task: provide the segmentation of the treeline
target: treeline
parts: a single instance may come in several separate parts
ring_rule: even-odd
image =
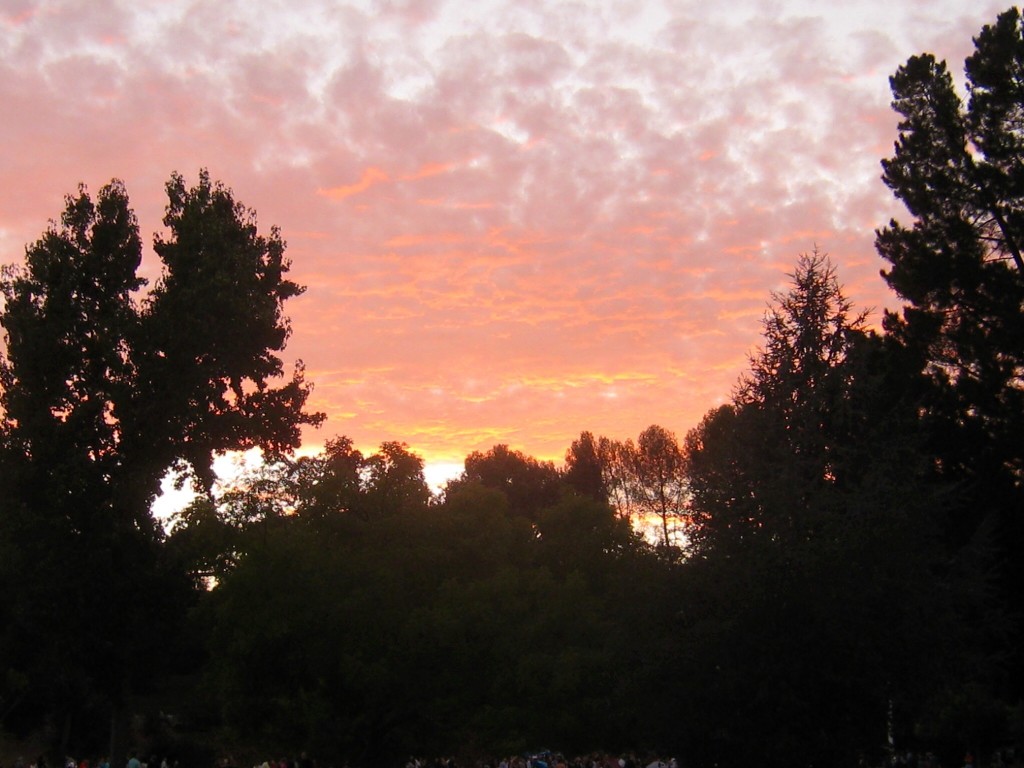
[[[189,721],[227,729],[241,745],[287,745],[373,764],[411,752],[491,754],[522,752],[553,744],[571,753],[654,749],[697,765],[792,762],[842,765],[879,757],[891,737],[898,748],[984,755],[1014,739],[1013,687],[1006,684],[1005,636],[1012,609],[992,575],[1000,542],[981,527],[964,539],[955,529],[972,496],[937,473],[913,394],[925,381],[897,373],[892,361],[906,352],[865,329],[862,316],[852,314],[828,258],[814,253],[798,260],[790,292],[776,297],[765,321],[765,341],[730,403],[712,412],[680,442],[665,428],[650,426],[633,443],[581,433],[560,468],[500,445],[467,457],[465,471],[436,498],[429,495],[420,459],[395,442],[366,457],[341,438],[319,455],[261,467],[214,503],[203,499],[181,513],[165,546],[204,591],[192,617],[204,642],[201,681]]]
[[[1020,607],[1024,584],[1024,163],[1024,33],[1016,9],[982,30],[966,66],[969,101],[960,101],[945,66],[927,55],[912,58],[891,78],[901,133],[882,176],[912,217],[876,233],[885,278],[906,304],[875,333],[843,294],[834,264],[817,251],[797,259],[788,292],[772,295],[761,342],[729,400],[681,438],[654,425],[632,442],[581,433],[559,467],[502,446],[466,457],[465,472],[436,497],[428,492],[421,460],[399,442],[366,456],[341,437],[316,456],[292,460],[300,426],[322,418],[306,412],[302,370],[275,389],[289,328],[281,306],[301,289],[289,281],[280,236],[258,236],[253,215],[204,174],[191,190],[176,175],[168,185],[167,237],[154,244],[165,274],[148,294],[136,274],[142,247],[121,185],[70,197],[63,217],[0,282],[7,347],[0,370],[3,423],[0,484],[0,715],[8,733],[41,735],[59,752],[111,752],[117,766],[129,742],[201,763],[216,752],[312,754],[327,762],[385,766],[412,753],[486,755],[542,749],[659,752],[692,765],[853,765],[880,760],[887,749],[933,750],[949,766],[969,751],[981,761],[1024,737],[1024,643]],[[147,511],[168,467],[192,474],[206,491],[165,533]],[[267,462],[228,491],[213,494],[212,457],[217,451],[263,447]]]

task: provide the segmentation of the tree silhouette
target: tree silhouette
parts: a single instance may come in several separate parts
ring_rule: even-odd
[[[934,530],[941,494],[931,481],[916,442],[916,409],[887,373],[894,360],[884,342],[863,330],[863,315],[854,313],[827,258],[817,252],[799,258],[788,293],[775,295],[764,321],[764,341],[730,403],[713,411],[686,437],[684,450],[694,526],[694,555],[687,563],[683,602],[689,609],[690,631],[681,639],[682,679],[692,676],[707,698],[686,717],[714,736],[701,744],[705,762],[785,765],[797,749],[808,762],[853,763],[859,750],[883,740],[889,702],[898,700],[900,712],[920,712],[922,703],[951,672],[941,665],[962,651],[965,635],[958,631],[951,583],[937,573],[943,558]]]
[[[4,628],[17,639],[16,667],[40,674],[40,691],[65,686],[54,707],[70,729],[79,705],[98,693],[118,724],[134,688],[144,685],[160,654],[153,641],[171,636],[184,577],[167,563],[149,507],[170,468],[187,468],[209,487],[214,452],[259,447],[271,455],[297,447],[302,425],[319,423],[323,416],[303,410],[309,390],[299,366],[289,381],[274,387],[283,367],[279,355],[290,332],[282,305],[302,290],[284,277],[289,267],[278,231],[259,236],[254,213],[235,201],[231,191],[202,172],[195,188],[175,174],[167,184],[166,234],[153,245],[165,268],[160,280],[147,295],[138,273],[142,255],[138,226],[123,185],[116,181],[102,188],[94,201],[84,187],[67,199],[64,213],[26,253],[25,267],[6,270],[0,283],[4,304],[0,317],[7,343],[0,367],[5,500],[0,519],[0,541],[19,555],[1,566],[6,594],[14,596],[13,621]],[[123,760],[122,730],[114,726],[112,757]]]
[[[912,57],[892,76],[893,108],[902,116],[893,156],[883,161],[884,180],[910,213],[909,227],[894,220],[876,234],[877,249],[890,266],[883,274],[890,286],[909,304],[899,313],[886,314],[885,328],[927,375],[919,403],[935,474],[962,491],[946,522],[949,550],[960,554],[987,544],[991,552],[988,565],[997,573],[1006,604],[1019,616],[1016,604],[1024,586],[1024,570],[1018,553],[1024,541],[1024,286],[1024,132],[1024,30],[1019,10],[1012,7],[982,29],[965,64],[967,104],[958,96],[946,64],[927,54]],[[1000,694],[1014,701],[1024,692],[1024,658],[1019,631],[1009,645],[1012,674],[1003,676]]]

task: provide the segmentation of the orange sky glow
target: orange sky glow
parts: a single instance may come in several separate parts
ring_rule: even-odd
[[[897,133],[887,77],[911,55],[927,50],[948,61],[959,82],[974,35],[1006,6],[989,0],[851,0],[839,11],[822,2],[740,0],[711,5],[697,0],[549,2],[541,0],[179,0],[157,3],[122,0],[3,0],[0,11],[0,263],[17,263],[81,181],[94,191],[115,176],[125,181],[147,242],[160,227],[166,179],[176,170],[192,183],[203,166],[257,213],[261,228],[279,225],[304,294],[288,305],[294,331],[285,357],[302,360],[315,387],[311,407],[329,414],[325,426],[306,435],[307,451],[343,434],[367,452],[388,439],[406,442],[437,475],[453,471],[467,454],[502,442],[538,458],[558,461],[582,430],[624,440],[656,422],[681,436],[728,396],[759,340],[760,322],[772,290],[783,290],[798,255],[816,247],[830,254],[857,308],[895,308],[873,246],[873,229],[904,215],[878,177]],[[160,268],[150,252],[143,267],[151,281]]]

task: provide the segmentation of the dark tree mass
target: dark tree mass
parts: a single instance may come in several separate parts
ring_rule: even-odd
[[[303,410],[308,391],[299,369],[283,386],[272,386],[283,370],[279,356],[289,332],[281,304],[301,290],[283,277],[288,268],[280,235],[258,236],[254,216],[204,173],[191,190],[178,175],[168,182],[167,235],[154,243],[166,269],[148,295],[139,276],[143,244],[124,187],[116,181],[101,189],[95,201],[84,188],[67,199],[62,219],[27,249],[24,268],[6,270],[0,283],[4,304],[0,320],[6,335],[6,351],[0,363],[3,483],[0,543],[3,602],[4,715],[17,728],[44,714],[64,747],[81,730],[97,731],[96,714],[106,711],[114,759],[122,758],[128,704],[135,693],[152,685],[159,666],[174,664],[176,637],[189,597],[182,571],[169,560],[163,537],[149,510],[163,476],[172,468],[192,473],[209,486],[214,452],[260,445],[271,456],[299,446],[299,426],[321,420]]]
[[[1013,8],[981,31],[966,65],[968,97],[962,101],[945,64],[928,55],[912,57],[891,79],[900,134],[882,175],[910,216],[876,232],[885,278],[905,304],[874,332],[843,292],[836,265],[816,250],[796,259],[788,291],[771,295],[760,342],[729,400],[681,437],[656,423],[631,440],[580,432],[559,467],[500,444],[467,457],[463,474],[432,495],[421,458],[397,440],[368,455],[340,436],[314,456],[295,457],[302,427],[319,424],[300,365],[287,377],[280,357],[291,330],[283,306],[297,294],[279,231],[259,234],[255,215],[203,171],[195,187],[172,175],[164,226],[152,245],[163,271],[151,289],[139,277],[143,244],[123,185],[68,196],[64,213],[0,280],[5,347],[0,362],[0,742],[36,745],[49,757],[106,756],[119,768],[132,748],[205,768],[230,754],[245,762],[306,752],[324,765],[399,766],[413,753],[473,759],[538,751],[674,756],[688,766],[877,766],[883,762],[987,765],[1020,749],[1024,735],[1024,175],[1024,28]],[[199,493],[164,529],[149,509],[167,473],[194,480]],[[216,485],[211,461],[218,452],[260,447],[264,461],[225,489]]]

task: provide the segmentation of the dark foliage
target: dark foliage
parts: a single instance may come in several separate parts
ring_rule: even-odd
[[[1021,631],[1024,389],[1024,163],[1024,39],[1019,13],[1011,9],[982,31],[967,65],[969,100],[960,101],[944,64],[927,55],[911,58],[891,80],[901,134],[883,176],[913,218],[876,233],[886,278],[908,305],[884,318],[885,335],[873,333],[843,294],[834,265],[817,251],[796,261],[790,291],[772,296],[762,340],[729,403],[708,413],[680,444],[670,430],[653,424],[632,443],[582,432],[567,452],[564,470],[503,445],[467,456],[464,473],[435,498],[428,492],[421,459],[396,441],[368,456],[337,437],[317,456],[293,459],[301,427],[321,420],[303,409],[309,390],[300,369],[278,387],[289,326],[282,305],[302,290],[290,280],[280,233],[258,234],[254,215],[204,173],[191,190],[178,175],[168,183],[167,232],[154,243],[165,272],[149,293],[139,276],[142,243],[122,185],[69,197],[64,214],[0,281],[7,349],[0,363],[0,673],[0,718],[10,733],[42,732],[55,748],[97,752],[104,721],[140,740],[204,759],[222,749],[244,760],[306,750],[328,763],[395,764],[412,753],[497,755],[550,746],[569,752],[636,750],[680,757],[686,765],[851,766],[884,759],[883,746],[938,750],[945,763],[1019,741],[1022,693]],[[164,533],[148,512],[162,476],[174,467],[211,489],[213,452],[261,447],[267,460],[228,491],[201,494]]]
[[[288,268],[279,235],[264,238],[256,233],[255,217],[203,171],[198,186],[188,190],[179,175],[168,182],[167,235],[154,245],[166,268],[157,286],[146,295],[140,276],[141,238],[122,183],[112,182],[93,199],[84,188],[68,198],[62,218],[26,251],[24,268],[7,268],[0,283],[6,350],[0,362],[0,388],[3,506],[0,515],[0,572],[5,603],[3,634],[5,676],[12,681],[4,714],[17,720],[21,709],[51,718],[64,746],[96,747],[96,717],[112,722],[112,751],[121,752],[125,709],[133,695],[147,691],[160,669],[176,662],[176,633],[189,598],[189,582],[168,556],[149,509],[164,474],[173,467],[186,468],[209,484],[214,451],[260,446],[270,454],[298,447],[300,426],[322,418],[302,411],[308,391],[299,369],[283,387],[269,386],[283,371],[279,357],[289,331],[281,304],[301,289],[282,277]]]
[[[1016,631],[1008,644],[1000,624],[982,619],[977,627],[980,642],[994,655],[1011,654],[1002,682],[993,693],[1011,705],[1024,697],[1024,640],[1020,596],[1024,591],[1024,567],[1019,554],[1024,543],[1024,261],[1024,165],[1021,161],[1024,148],[1024,32],[1019,11],[1012,7],[977,35],[974,53],[966,60],[967,104],[958,97],[946,65],[929,55],[914,56],[892,77],[893,105],[902,118],[893,156],[883,162],[885,180],[911,216],[910,227],[895,221],[877,233],[877,248],[891,266],[883,276],[909,305],[884,319],[890,338],[902,345],[926,375],[918,402],[933,472],[959,492],[946,518],[947,545],[953,558],[985,550],[982,562],[994,574],[1005,605],[1013,608]]]

